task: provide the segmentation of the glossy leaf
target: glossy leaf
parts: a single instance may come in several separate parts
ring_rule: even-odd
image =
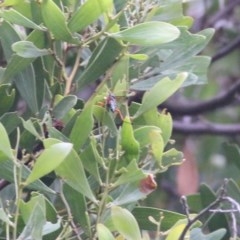
[[[69,29],[73,32],[81,31],[82,30],[89,25],[98,19],[98,18],[102,13],[107,12],[112,8],[113,2],[112,0],[88,0],[83,4],[79,7],[79,8],[73,15],[71,19],[69,20],[68,25]]]
[[[53,0],[44,0],[42,1],[41,2],[41,10],[42,16],[44,23],[48,29],[53,35],[55,39],[60,40],[67,41],[65,42],[76,43],[80,42],[76,39],[74,39],[69,30],[67,26],[66,21],[64,14],[60,9],[54,2]]]
[[[113,206],[111,210],[111,214],[112,220],[117,231],[127,239],[130,240],[142,240],[140,230],[135,218],[134,217],[128,210],[117,206]]]
[[[179,37],[180,33],[180,32],[177,27],[174,26],[168,23],[162,22],[152,21],[154,22],[147,22],[136,25],[134,27],[130,28],[127,29],[120,32],[110,34],[111,37],[121,40],[129,42],[133,44],[144,46],[151,46],[165,43],[170,42],[174,40]]]
[[[134,160],[138,161],[140,148],[139,142],[135,140],[133,129],[130,118],[129,117],[125,117],[125,119],[124,119],[121,131],[121,145],[122,149],[124,152],[124,156],[127,160],[129,162],[133,160]]]
[[[40,49],[35,46],[32,42],[28,41],[18,41],[20,42],[15,42],[12,46],[13,51],[16,52],[17,55],[24,58],[34,58],[42,56],[49,55],[50,54],[49,50],[45,49]]]
[[[177,77],[173,80],[171,80],[167,77],[159,81],[150,91],[145,93],[142,100],[142,104],[135,115],[135,117],[136,117],[156,107],[163,102],[181,87],[187,76],[187,74],[186,73],[182,73],[177,75]]]
[[[33,29],[42,30],[42,31],[46,29],[45,28],[41,26],[38,25],[29,19],[27,18],[18,11],[14,10],[16,9],[12,9],[6,10],[5,8],[5,10],[0,12],[0,16],[6,21],[19,25],[25,27]]]
[[[107,227],[100,223],[98,224],[97,225],[97,235],[99,240],[115,240],[115,239],[111,232]]]
[[[34,166],[32,171],[28,177],[25,183],[27,185],[39,179],[57,168],[67,157],[71,151],[72,149],[72,144],[68,143],[57,143],[44,150],[43,152],[37,160]]]

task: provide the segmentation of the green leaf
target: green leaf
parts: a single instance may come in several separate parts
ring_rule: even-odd
[[[138,128],[135,130],[134,131],[134,135],[136,139],[139,143],[140,144],[140,148],[145,147],[143,146],[148,146],[150,143],[149,137],[148,137],[150,132],[153,131],[158,131],[160,133],[162,132],[161,129],[155,126],[145,126]]]
[[[173,80],[169,79],[168,77],[164,78],[157,83],[150,91],[145,93],[142,100],[142,104],[138,110],[134,117],[137,117],[146,112],[156,107],[163,102],[168,98],[181,87],[187,76],[188,76],[187,73],[182,73],[177,75],[177,77]]]
[[[221,228],[225,228],[228,229],[227,235],[227,239],[231,238],[230,237],[230,231],[228,223],[227,224],[228,221],[225,214],[223,213],[219,213],[212,215],[212,213],[206,213],[204,216],[206,221],[208,222],[208,227],[210,231],[214,231]],[[201,184],[200,189],[200,198],[202,203],[202,207],[205,208],[209,206],[212,202],[216,200],[217,196],[216,195],[207,184]],[[228,188],[227,191],[228,193]]]
[[[155,130],[151,130],[148,135],[150,142],[150,149],[151,153],[153,156],[159,167],[160,166],[161,168],[162,164],[162,157],[164,148],[164,144],[163,139],[160,132]]]
[[[10,10],[4,9],[5,10],[0,12],[0,16],[6,21],[19,25],[25,27],[33,29],[42,30],[42,31],[46,29],[45,28],[34,23],[34,22],[27,18],[19,12],[14,9],[8,9]]]
[[[70,111],[76,104],[77,102],[77,97],[73,95],[70,95],[63,97],[54,107],[52,112],[53,116],[57,119],[63,119]],[[61,99],[61,96],[60,97]]]
[[[125,238],[129,240],[142,240],[140,230],[136,220],[132,214],[126,209],[117,206],[113,206],[111,209],[111,214],[112,220],[117,231]]]
[[[9,56],[4,55],[6,56],[4,57],[8,57],[8,64],[3,76],[2,81],[3,82],[10,82],[12,81],[12,77],[14,76],[31,64],[35,59],[35,57],[33,58],[23,58],[19,56],[14,54],[13,56],[12,53],[12,47],[11,49],[12,44],[16,42],[21,40],[20,38],[15,40],[16,41],[12,42],[12,36],[8,36],[11,34],[9,33],[4,36],[4,42],[5,43],[6,41],[6,48],[10,43],[11,52],[10,49],[8,54],[12,54]],[[30,33],[31,34],[27,37],[26,41],[31,41],[36,46],[40,49],[44,47],[44,41],[45,43],[44,34],[42,31],[35,30]],[[8,30],[12,31],[10,26],[6,25],[8,24],[2,24],[4,25],[4,29],[2,29],[3,26],[0,26],[0,32],[1,39],[3,39],[3,38],[1,34],[5,34],[5,28]],[[11,59],[9,61],[9,59],[11,55],[12,55]]]
[[[191,230],[190,235],[190,239],[193,240],[221,240],[224,236],[226,233],[226,229],[219,229],[211,233],[207,234],[203,234],[201,229],[199,228],[195,228]]]
[[[125,119],[124,119],[121,131],[121,145],[122,149],[124,152],[124,156],[127,160],[129,162],[133,160],[134,160],[138,161],[140,148],[139,142],[135,139],[133,129],[130,118],[129,117],[125,117]]]
[[[13,151],[11,147],[7,132],[6,131],[3,125],[2,124],[1,122],[0,125],[0,153],[1,151],[4,155],[12,160],[14,159]]]
[[[135,172],[138,175],[134,176],[130,173],[126,173],[126,175],[131,181],[130,183],[125,184],[121,185],[111,193],[112,198],[114,199],[112,203],[114,205],[122,205],[126,206],[128,204],[136,204],[137,201],[146,198],[146,196],[152,192],[156,186],[151,187],[153,186],[148,185],[149,177],[150,176],[145,174],[144,178],[140,171]],[[125,182],[123,178],[119,180]],[[124,171],[125,169],[124,168],[120,169],[120,170]],[[140,181],[139,178],[143,178]],[[138,179],[135,181],[132,180]],[[149,183],[152,184],[152,182]]]
[[[180,220],[170,229],[166,239],[167,240],[179,239],[183,231],[187,224],[187,221],[185,220]],[[187,239],[189,236],[189,232],[187,232],[186,237]]]
[[[240,156],[240,152],[239,145],[232,143],[224,143],[223,146],[224,153],[229,162],[230,162],[236,165],[237,168],[240,169],[240,160],[239,162]]]
[[[97,235],[99,240],[115,240],[115,239],[111,232],[107,227],[100,223],[98,223],[97,226]]]
[[[110,38],[105,38],[105,39],[101,41],[99,45],[95,48],[93,53],[89,60],[88,64],[87,64],[86,68],[77,80],[79,85],[78,87],[80,88],[85,85],[97,80],[99,77],[106,73],[106,72],[112,65],[121,52],[123,48],[123,47],[119,42],[114,39]]]
[[[73,216],[75,221],[79,223],[81,227],[84,231],[84,234],[88,236],[90,240],[91,238],[92,240],[92,230],[91,228],[89,215],[87,209],[87,203],[85,197],[78,191],[73,188],[69,185],[68,184],[64,184],[63,186],[63,190],[65,197],[67,200],[71,210]]]
[[[146,61],[148,59],[148,55],[144,54],[129,54],[129,57],[136,60],[141,61]]]
[[[150,217],[154,218],[157,222],[160,221],[161,217],[164,217],[161,221],[161,231],[166,231],[170,229],[178,220],[185,219],[186,217],[185,215],[170,211],[162,209],[147,207],[137,207],[133,209],[132,213],[136,219],[140,227],[140,229],[145,230],[152,231],[156,231],[157,226],[152,222],[150,221],[149,217]]]
[[[15,181],[13,173],[14,165],[13,161],[9,159],[0,152],[0,174],[1,178],[6,180],[11,183],[15,183],[13,182]],[[38,180],[29,185],[28,188],[28,189],[35,190],[45,193],[49,194],[55,194],[55,192],[44,184],[42,181]],[[30,172],[29,168],[24,165],[23,165],[21,170],[22,172],[22,182],[26,180],[26,179],[29,175],[31,171]]]
[[[180,32],[177,27],[165,22],[160,22],[154,21],[152,22],[147,22],[136,25],[134,27],[115,33],[109,34],[109,36],[117,39],[129,42],[133,44],[144,46],[151,46],[165,43],[170,42],[174,40],[179,37],[180,33]]]
[[[185,28],[180,28],[181,33],[180,37],[172,42],[161,45],[156,48],[151,48],[151,47],[142,49],[136,53],[147,54],[149,57],[149,59],[141,64],[139,63],[138,71],[143,71],[147,67],[152,67],[151,73],[146,75],[143,80],[140,80],[134,83],[132,87],[134,89],[144,91],[148,90],[152,87],[161,79],[167,76],[171,78],[175,77],[179,73],[183,72],[187,72],[188,76],[182,86],[187,86],[193,84],[202,84],[206,83],[207,79],[207,69],[209,65],[209,58],[204,56],[195,56],[199,53],[204,49],[212,37],[214,32],[212,29],[206,29],[202,31],[197,34],[192,34]],[[138,75],[135,76],[137,79]]]
[[[114,136],[116,136],[118,131],[118,130],[115,123],[113,118],[110,112],[104,107],[98,106],[99,105],[94,105],[93,108],[93,114],[97,121],[104,126],[107,126],[113,135]]]
[[[124,172],[118,177],[117,181],[113,183],[114,188],[115,187],[120,185],[123,184],[139,181],[145,177],[146,177],[146,175],[138,166],[136,162],[136,160],[132,160],[127,167],[123,170]]]
[[[51,54],[49,50],[45,49],[40,49],[36,47],[33,43],[34,42],[26,41],[17,41],[19,42],[15,42],[12,46],[13,51],[16,52],[17,55],[24,58],[34,58]]]
[[[174,148],[172,148],[167,151],[163,153],[162,158],[162,164],[161,166],[163,171],[167,170],[168,167],[175,165],[179,165],[183,162],[184,158],[184,157],[183,153],[179,151]]]
[[[64,14],[54,2],[55,1],[49,0],[44,0],[40,2],[42,17],[45,25],[46,25],[49,30],[53,35],[56,40],[62,40],[70,43],[74,43],[76,44],[80,42],[76,39],[74,39],[69,30],[67,26],[66,21]]]
[[[39,108],[38,107],[37,96],[36,81],[33,67],[30,65],[25,69],[17,74],[14,78],[14,81],[19,92],[20,92],[21,96],[26,102],[32,113],[38,113]]]
[[[69,137],[74,146],[74,149],[78,151],[81,148],[88,138],[92,129],[94,121],[93,122],[92,111],[92,106],[89,106],[85,107],[79,116],[78,116],[72,129]],[[81,134],[78,133],[81,132]]]
[[[56,174],[62,178],[63,178],[66,183],[80,193],[87,197],[94,202],[96,202],[96,199],[91,189],[87,180],[83,166],[80,158],[75,150],[71,148],[70,153],[66,156],[65,160],[60,163],[55,170]],[[61,144],[59,140],[49,138],[44,141],[45,148],[46,146],[49,150],[50,149],[56,145],[57,145]]]
[[[146,125],[153,125],[161,129],[162,136],[164,143],[165,147],[166,146],[172,134],[173,125],[173,121],[171,116],[170,113],[169,113],[165,111],[159,112],[157,108],[156,108],[154,109],[153,109],[144,113],[143,116],[146,123]]]
[[[87,180],[83,166],[81,160],[75,150],[72,150],[71,152],[65,160],[57,167],[55,171],[57,175],[64,179],[65,182],[70,186],[87,197],[94,202],[96,202],[96,199],[91,189]]]
[[[123,55],[116,64],[115,63],[111,71],[111,84],[110,88],[111,90],[118,98],[123,97],[124,99],[124,101],[129,90],[129,56],[127,55]]]
[[[0,26],[0,31],[1,45],[5,47],[2,49],[4,53],[4,55],[8,63],[9,63],[9,60],[13,52],[11,47],[14,42],[19,41],[21,40],[17,32],[16,31],[10,23],[3,21]],[[2,80],[1,78],[1,82],[4,82],[3,78]]]
[[[12,133],[21,123],[21,121],[18,113],[16,112],[8,112],[6,113],[0,117],[0,121],[4,126],[8,134],[8,135]]]
[[[6,84],[2,84],[0,87],[1,104],[0,107],[0,116],[1,116],[9,110],[12,106],[14,102],[15,98],[15,89],[13,88],[11,89],[10,85]]]
[[[77,11],[73,14],[72,18],[68,21],[68,26],[72,33],[73,32],[78,32],[82,30],[98,19],[98,18],[102,13],[110,11],[109,10],[113,4],[113,0],[87,0],[86,2],[79,7]]]
[[[23,230],[19,237],[19,239],[34,239],[38,240],[42,239],[42,231],[44,224],[45,226],[46,219],[46,215],[45,202],[43,196],[39,195],[38,199],[37,200],[31,210],[31,213],[26,224],[26,225]]]
[[[97,143],[96,143],[94,138],[92,138],[90,143],[80,154],[80,158],[82,162],[84,167],[91,175],[95,177],[95,179],[100,183],[98,184],[102,185],[102,182],[99,171],[99,167],[98,162],[99,164],[99,158],[101,158],[97,152]]]
[[[25,183],[27,185],[39,179],[57,168],[67,157],[71,151],[72,149],[72,144],[68,143],[57,143],[44,150],[43,152],[37,160],[30,175],[28,177]]]
[[[41,140],[42,138],[41,136],[37,131],[34,125],[34,124],[31,119],[28,119],[26,122],[25,120],[21,118],[22,122],[24,128],[28,131],[34,136]]]
[[[0,220],[5,223],[12,227],[15,227],[13,222],[10,220],[9,216],[10,215],[6,213],[2,207],[0,209]]]

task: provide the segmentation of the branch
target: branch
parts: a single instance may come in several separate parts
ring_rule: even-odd
[[[211,63],[212,63],[227,55],[237,48],[239,48],[240,42],[240,36],[238,36],[227,45],[225,47],[221,47],[219,51],[212,57]]]
[[[240,91],[240,80],[239,80],[234,84],[227,90],[223,93],[209,100],[207,100],[199,102],[190,102],[190,100],[185,102],[173,101],[175,102],[170,103],[170,101],[167,102],[161,105],[161,107],[167,108],[169,112],[173,114],[180,115],[196,115],[207,112],[215,110],[224,106],[226,106],[233,102],[235,99],[235,94]]]
[[[227,4],[223,8],[210,18],[210,20],[208,21],[206,26],[204,27],[209,27],[214,26],[217,21],[220,20],[227,15],[231,13],[236,6],[240,4],[240,0],[234,0],[236,1],[231,1]]]
[[[195,122],[190,122],[190,123],[182,121],[174,121],[173,125],[173,129],[175,133],[188,134],[196,134],[200,135],[204,134],[215,135],[230,135],[232,136],[236,135],[240,135],[240,124],[223,124],[207,122],[199,122],[201,121]]]

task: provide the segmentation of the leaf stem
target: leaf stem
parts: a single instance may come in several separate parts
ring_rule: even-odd
[[[79,65],[81,54],[81,52],[79,48],[78,50],[75,62],[72,70],[70,75],[68,76],[66,80],[66,84],[65,89],[64,96],[68,95],[70,93],[73,80],[77,72]]]
[[[17,138],[15,150],[15,155],[13,161],[13,170],[15,189],[16,199],[15,203],[16,207],[14,219],[13,239],[14,240],[18,239],[17,238],[17,229],[19,214],[20,204],[22,192],[22,185],[21,181],[22,177],[22,164],[18,162],[17,156],[18,148],[19,150],[20,134],[20,130],[21,129],[17,128]]]

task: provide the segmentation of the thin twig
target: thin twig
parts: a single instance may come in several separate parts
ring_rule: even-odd
[[[240,90],[240,80],[237,80],[230,88],[226,90],[222,93],[208,100],[202,101],[197,101],[195,102],[191,100],[180,101],[176,101],[176,99],[175,98],[172,104],[170,100],[161,105],[161,107],[166,108],[167,108],[170,113],[177,115],[196,115],[207,112],[215,110],[219,108],[221,108],[221,109],[225,106],[230,105],[236,99],[236,95]]]
[[[212,63],[224,57],[230,53],[235,50],[235,49],[240,47],[240,36],[237,37],[228,44],[225,46],[221,46],[219,51],[212,57],[211,63]]]
[[[66,82],[65,90],[64,94],[65,96],[69,94],[70,93],[73,80],[79,67],[79,64],[81,55],[81,51],[79,50],[78,50],[74,65],[72,69],[71,74],[67,77]]]
[[[223,7],[223,8],[210,18],[208,22],[207,23],[204,28],[211,27],[215,25],[215,23],[223,18],[227,15],[231,13],[236,6],[240,4],[240,0],[237,0],[233,1],[228,1],[230,2]]]
[[[205,134],[210,135],[234,136],[239,135],[240,135],[240,124],[223,124],[208,122],[204,122],[200,121],[194,122],[174,121],[173,124],[173,129],[175,133],[186,134],[205,135]]]
[[[61,184],[60,191],[60,196],[63,203],[66,209],[68,216],[68,220],[72,227],[72,228],[76,235],[75,235],[77,239],[81,240],[81,236],[80,238],[78,231],[77,230],[77,228],[73,220],[73,216],[72,215],[70,205],[69,207],[68,201],[67,201],[63,192],[63,182],[64,181],[60,180],[60,186]]]
[[[179,238],[179,240],[184,240],[184,238],[187,233],[192,225],[196,222],[211,209],[214,208],[220,204],[224,199],[223,199],[226,193],[226,185],[228,181],[229,180],[225,180],[225,181],[222,187],[221,187],[219,195],[215,201],[210,204],[205,208],[201,211],[199,213],[195,218],[189,220],[187,224],[184,229]],[[187,209],[185,208],[184,208],[185,210]]]

